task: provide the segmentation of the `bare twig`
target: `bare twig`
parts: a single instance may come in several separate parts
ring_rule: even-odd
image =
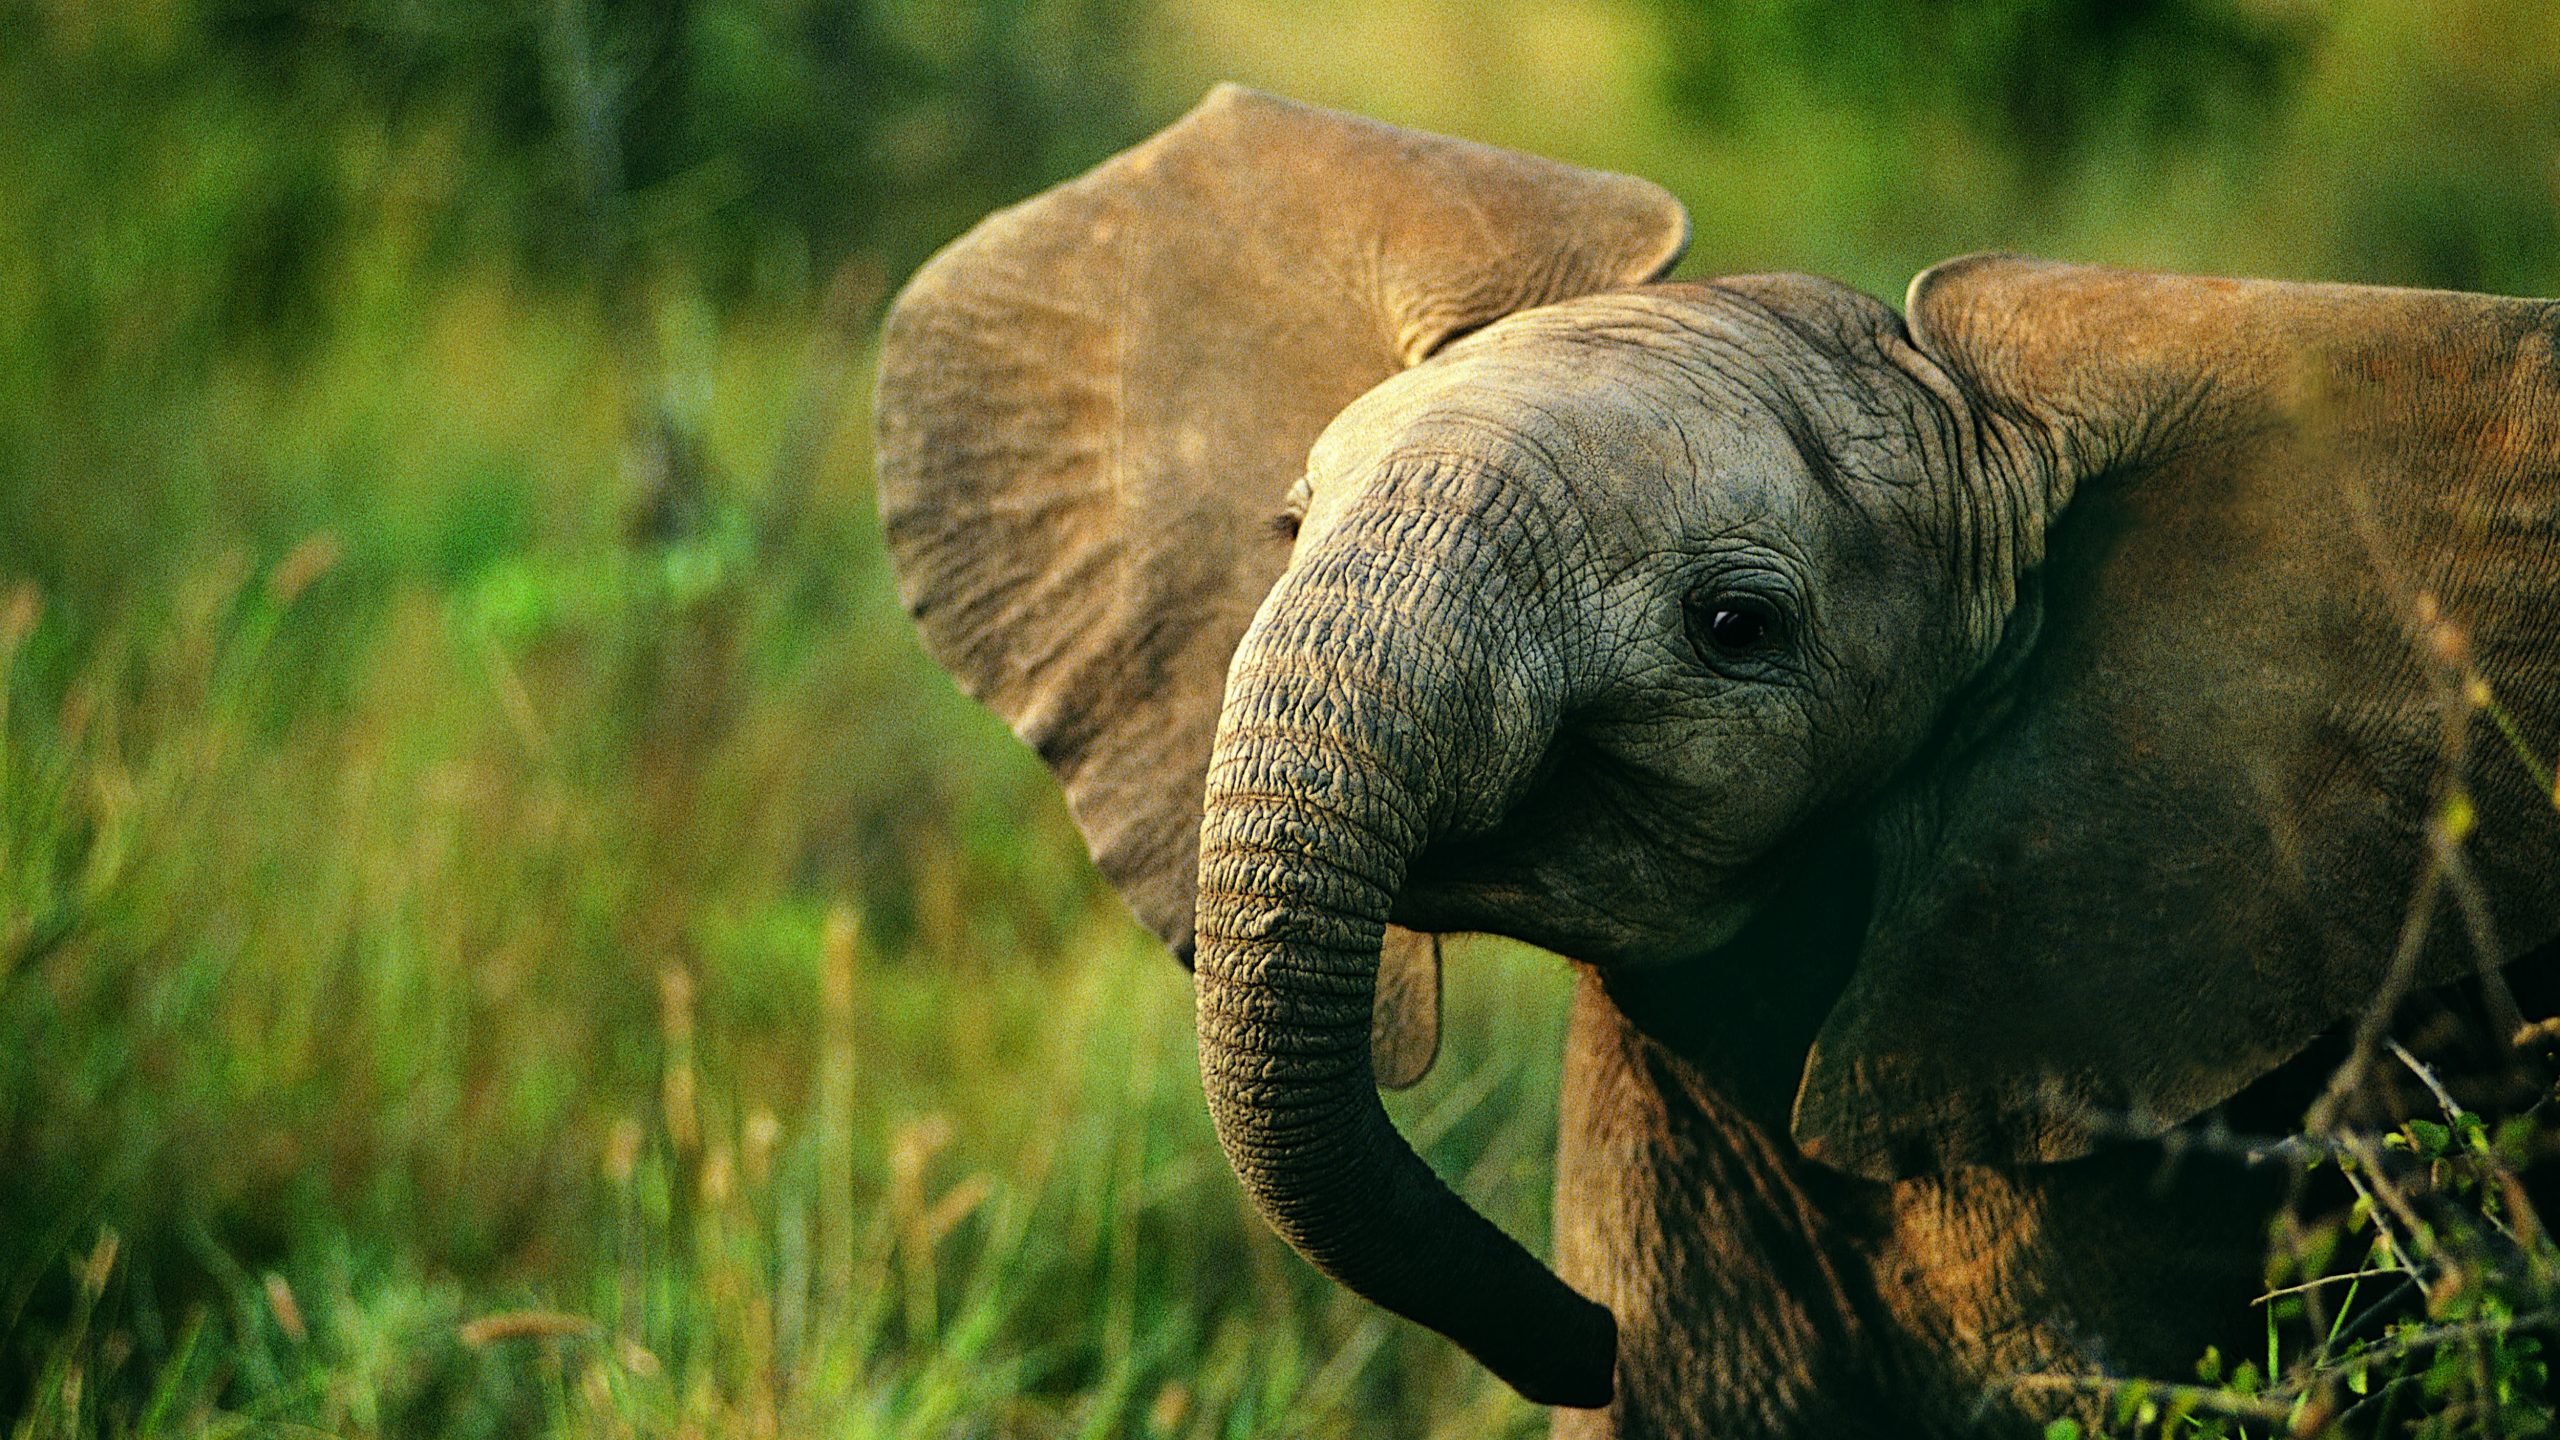
[[[2284,1296],[2305,1293],[2327,1285],[2360,1281],[2364,1279],[2399,1275],[2405,1273],[2397,1268],[2385,1267],[2326,1275],[2297,1284],[2272,1289],[2256,1297],[2251,1303],[2256,1306]]]
[[[2457,1121],[2464,1112],[2433,1072],[2419,1060],[2396,1039],[2386,1041],[2389,1051],[2423,1083],[2437,1101],[2448,1122]]]
[[[2016,1391],[2030,1393],[2086,1395],[2111,1398],[2138,1387],[2144,1395],[2196,1411],[2243,1419],[2290,1423],[2294,1401],[2266,1396],[2243,1396],[2218,1387],[2136,1380],[2100,1375],[2074,1375],[2044,1372],[2031,1372],[2011,1377],[2009,1384]]]
[[[2306,1131],[2321,1136],[2338,1130],[2338,1118],[2349,1096],[2361,1088],[2397,1008],[2412,988],[2427,929],[2431,922],[2443,876],[2433,848],[2402,926],[2386,978],[2358,1022],[2350,1051],[2305,1117]]]

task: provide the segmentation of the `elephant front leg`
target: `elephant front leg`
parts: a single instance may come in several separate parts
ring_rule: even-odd
[[[1577,988],[1565,1057],[1555,1209],[1557,1269],[1564,1279],[1614,1312],[1620,1329],[1615,1398],[1608,1410],[1557,1410],[1552,1433],[1561,1440],[1605,1437],[1734,1437],[1738,1440],[1910,1436],[1923,1427],[1885,1402],[1876,1367],[1878,1352],[1852,1288],[1864,1278],[1805,1193],[1785,1138],[1747,1119],[1686,1062],[1635,1030],[1585,970]]]

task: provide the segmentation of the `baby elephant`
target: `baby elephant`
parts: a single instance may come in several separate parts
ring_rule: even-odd
[[[1274,1228],[1344,1286],[1448,1336],[1576,1434],[1751,1437],[2024,1433],[2086,1399],[2013,1377],[2188,1372],[2206,1342],[2248,1325],[2276,1183],[2212,1158],[2162,1170],[2158,1139],[2212,1109],[2284,1090],[2318,1039],[2392,998],[2497,972],[2560,936],[2560,809],[2490,720],[2549,751],[2560,713],[2560,304],[2444,293],[2185,277],[1978,255],[1921,274],[1904,312],[1806,275],[1656,284],[1685,246],[1684,210],[1653,186],[1225,88],[1144,145],[981,224],[920,271],[890,315],[877,397],[879,486],[903,593],[933,653],[1052,765],[1101,868],[1195,974],[1208,1105],[1235,1173]],[[1516,936],[1575,961],[1551,1270],[1446,1189],[1389,1125],[1376,1090],[1427,1065],[1436,1019],[1436,933]]]

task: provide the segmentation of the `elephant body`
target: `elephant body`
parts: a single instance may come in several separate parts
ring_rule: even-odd
[[[1789,1136],[1788,1100],[1833,967],[1816,966],[1796,1002],[1735,1014],[1696,994],[1608,984],[1596,970],[1579,973],[1565,1052],[1555,1205],[1557,1272],[1620,1318],[1620,1389],[1608,1408],[1556,1410],[1557,1437],[1816,1437],[2031,1436],[2066,1414],[2096,1428],[2108,1413],[2102,1377],[2189,1375],[2209,1347],[2237,1357],[2263,1348],[2269,1228],[2283,1214],[2313,1220],[2353,1199],[2334,1174],[2306,1193],[2288,1168],[2245,1153],[2309,1105],[2341,1063],[2346,1039],[2333,1035],[2257,1082],[2217,1113],[2231,1139],[2117,1144],[2075,1161],[2029,1167],[1967,1166],[1895,1181],[1848,1176],[1805,1158]],[[2521,1108],[2549,1088],[2547,1063],[2526,1084],[2471,1043],[2483,997],[2459,987],[2418,996],[2403,1011],[2432,1071],[2484,1111]],[[2520,966],[2513,998],[2532,1016],[2560,1014],[2560,955],[2542,953]],[[2427,1112],[2433,1099],[2405,1072],[2366,1097],[2375,1117]],[[2543,1164],[2518,1177],[2539,1214],[2560,1206],[2560,1180]]]
[[[1644,184],[1225,89],[1152,141],[985,223],[918,272],[890,316],[877,407],[884,523],[907,602],[934,653],[1051,763],[1103,870],[1196,976],[1203,1083],[1229,1162],[1279,1234],[1354,1291],[1446,1334],[1577,1435],[1757,1437],[2012,1434],[2097,1406],[2096,1376],[2183,1372],[2209,1344],[2247,1340],[2278,1179],[2246,1156],[2183,1143],[2214,1112],[2277,1130],[2397,1103],[2369,1063],[2389,1018],[2422,1001],[2471,1018],[2446,1052],[2504,1067],[2560,925],[2560,806],[2532,749],[2560,739],[2560,305],[2492,297],[2173,276],[1991,256],[1948,262],[1915,279],[1905,313],[1815,276],[1658,283],[1686,240],[1679,204]],[[1375,1093],[1427,1065],[1436,1027],[1436,944],[1448,932],[1507,934],[1576,961],[1551,1270],[1453,1195],[1397,1135]]]
[[[1556,1411],[1557,1437],[1880,1437],[2034,1435],[2044,1421],[2066,1412],[2095,1420],[2101,1395],[2018,1385],[2018,1376],[2186,1375],[2210,1343],[2229,1351],[2251,1339],[2248,1302],[2260,1289],[2267,1221],[2281,1197],[2281,1177],[2213,1156],[2170,1163],[2156,1146],[2127,1146],[2076,1162],[2026,1169],[1972,1167],[1887,1183],[1846,1176],[1806,1160],[1789,1139],[1784,1103],[1770,1107],[1771,1074],[1754,1084],[1719,1063],[1648,1033],[1622,1011],[1595,974],[1578,983],[1566,1053],[1555,1209],[1557,1272],[1619,1317],[1620,1389],[1608,1409]]]
[[[2029,1435],[2059,1413],[2095,1418],[2101,1396],[2052,1387],[2073,1376],[2188,1374],[2208,1343],[2230,1350],[2253,1339],[2248,1301],[2261,1290],[2267,1220],[2283,1197],[2282,1175],[2220,1155],[2171,1156],[2158,1145],[2124,1145],[2076,1162],[2027,1168],[1973,1166],[1888,1182],[1846,1175],[1806,1159],[1790,1137],[1789,1112],[1806,1048],[1846,977],[1860,909],[1812,881],[1736,942],[1737,956],[1796,983],[1761,990],[1746,1007],[1721,1003],[1717,988],[1678,973],[1612,980],[1592,968],[1579,973],[1564,1058],[1555,1211],[1557,1272],[1620,1318],[1620,1391],[1607,1409],[1556,1411],[1558,1437],[1879,1437]],[[1862,890],[1867,879],[1854,864],[1817,867]]]

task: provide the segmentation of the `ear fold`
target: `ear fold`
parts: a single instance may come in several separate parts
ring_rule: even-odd
[[[1900,878],[1885,887],[1857,972],[1817,1040],[1797,1103],[1798,1140],[1832,1164],[1882,1178],[1960,1163],[2067,1160],[2113,1133],[2155,1133],[2223,1100],[2385,989],[2454,775],[2478,820],[2466,857],[2495,938],[2484,956],[2443,897],[2409,930],[2411,978],[2434,984],[2516,956],[2560,933],[2560,811],[2462,691],[2485,679],[2511,723],[2551,755],[2560,718],[2560,305],[2445,293],[2186,278],[1984,256],[1937,267],[1913,284],[1911,330],[1978,412],[1981,472],[1964,481],[2023,509],[2015,548],[2040,570],[2043,626],[1996,722],[1964,752],[1927,761],[1885,832],[1912,838]]]
[[[1652,184],[1403,130],[1223,85],[1172,127],[1084,176],[991,217],[925,265],[895,303],[884,340],[877,406],[878,471],[886,537],[905,599],[935,657],[1050,763],[1098,863],[1138,915],[1188,961],[1201,793],[1228,660],[1289,550],[1273,524],[1317,434],[1348,401],[1457,335],[1518,309],[1655,278],[1681,254],[1688,227],[1679,204]]]
[[[1373,1075],[1380,1089],[1406,1089],[1422,1080],[1436,1059],[1440,1041],[1442,956],[1440,936],[1389,925],[1385,931],[1372,1014],[1371,1041]]]

